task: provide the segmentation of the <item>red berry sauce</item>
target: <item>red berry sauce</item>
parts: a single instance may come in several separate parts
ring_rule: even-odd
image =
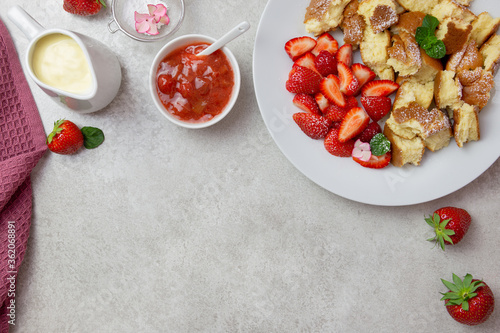
[[[162,103],[168,111],[179,120],[196,123],[207,121],[220,114],[229,101],[234,84],[234,74],[230,64],[224,53],[220,49],[207,56],[199,57],[195,55],[205,49],[210,44],[201,42],[188,45],[177,49],[168,55],[160,62],[157,72],[157,93]]]

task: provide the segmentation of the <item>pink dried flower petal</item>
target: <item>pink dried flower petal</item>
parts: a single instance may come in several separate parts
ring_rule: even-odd
[[[141,22],[136,22],[135,27],[136,31],[140,33],[146,33],[149,29],[150,31],[150,23],[146,20]]]
[[[152,16],[151,15],[139,13],[138,12],[134,12],[134,18],[136,23],[139,23],[144,21],[148,18]]]
[[[154,11],[154,15],[157,17],[161,17],[165,16],[167,12],[167,8],[162,4],[158,4],[157,6],[156,4],[156,10]]]
[[[368,161],[371,157],[371,152],[370,145],[358,139],[355,143],[355,147],[352,152],[352,156],[358,158],[363,161]]]
[[[154,18],[151,18],[151,20],[148,20],[150,28],[148,28],[150,29],[146,32],[151,35],[155,35],[159,34],[158,28],[156,22],[154,22]]]
[[[162,16],[160,20],[157,22],[160,24],[168,25],[170,21],[169,17],[165,15],[166,16]]]

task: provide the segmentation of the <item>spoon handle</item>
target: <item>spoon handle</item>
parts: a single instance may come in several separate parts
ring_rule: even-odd
[[[197,54],[199,56],[208,55],[221,48],[226,44],[234,39],[239,36],[250,28],[250,24],[246,21],[243,21],[215,42],[201,52]]]

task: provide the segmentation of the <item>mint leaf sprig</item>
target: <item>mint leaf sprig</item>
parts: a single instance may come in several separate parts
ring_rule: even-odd
[[[421,26],[417,28],[415,38],[420,47],[422,47],[430,57],[437,59],[443,58],[446,54],[446,48],[442,40],[437,39],[435,35],[435,31],[439,24],[439,20],[435,17],[431,15],[426,15],[424,18]]]
[[[391,150],[391,145],[390,141],[386,138],[384,134],[380,133],[378,133],[371,139],[370,143],[370,147],[372,155],[379,156],[381,156]]]

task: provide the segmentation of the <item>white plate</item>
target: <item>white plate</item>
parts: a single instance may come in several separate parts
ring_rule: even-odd
[[[315,183],[336,194],[352,200],[373,205],[396,206],[415,204],[439,198],[460,189],[479,176],[495,162],[500,154],[500,112],[496,112],[500,107],[500,93],[493,92],[489,103],[480,113],[481,141],[468,143],[460,150],[452,140],[449,146],[442,150],[435,152],[426,151],[420,166],[407,165],[402,168],[397,168],[391,165],[381,170],[374,170],[362,167],[349,158],[341,158],[330,155],[324,148],[322,140],[313,140],[304,135],[292,119],[292,115],[300,110],[292,104],[293,94],[286,91],[285,84],[292,62],[284,50],[285,42],[296,36],[308,35],[304,28],[303,17],[310,0],[269,0],[261,18],[256,37],[253,59],[254,86],[260,110],[265,123],[274,140],[284,154],[294,166]],[[500,5],[494,0],[474,0],[471,10],[477,14],[488,10],[493,17],[500,17]],[[343,45],[342,32],[334,32],[334,37]],[[354,62],[360,62],[359,52],[356,52]]]

